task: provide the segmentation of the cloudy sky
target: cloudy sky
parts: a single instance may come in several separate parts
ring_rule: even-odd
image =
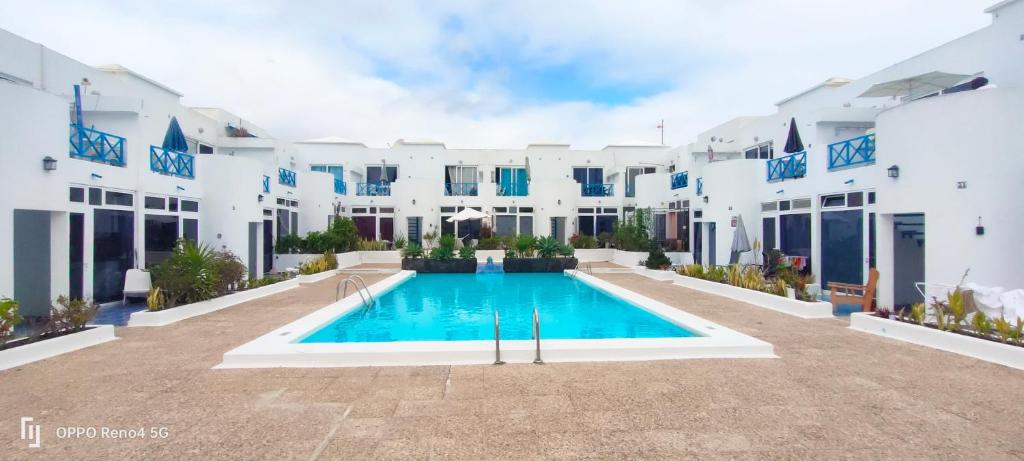
[[[699,132],[735,116],[771,112],[776,101],[835,76],[856,78],[987,25],[990,19],[981,11],[996,0],[811,0],[521,1],[428,1],[304,2],[250,0],[153,2],[92,0],[84,2],[0,0],[0,27],[89,64],[119,63],[185,93],[185,105],[223,107],[270,130],[279,138],[295,140],[334,135],[381,146],[400,138],[442,139],[451,147],[520,147],[536,141],[564,141],[581,148],[628,141],[659,142],[658,120],[666,120],[665,144],[684,144]]]

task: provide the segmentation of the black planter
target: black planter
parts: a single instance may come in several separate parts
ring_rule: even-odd
[[[415,271],[419,273],[475,273],[477,269],[477,263],[476,259],[433,260],[424,258],[402,258],[402,269]]]
[[[504,272],[509,273],[525,273],[548,272],[560,272],[576,268],[578,261],[576,258],[571,258],[558,257],[554,258],[505,258],[502,263]]]

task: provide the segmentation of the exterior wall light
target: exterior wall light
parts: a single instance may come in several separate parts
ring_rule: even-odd
[[[703,198],[703,202],[706,204],[709,203],[709,196],[704,196]]]
[[[262,194],[258,194],[258,202],[262,203],[264,200],[264,195]]]
[[[899,171],[899,167],[896,165],[891,165],[887,170],[887,176],[894,179],[899,177],[900,172]]]
[[[49,156],[43,157],[43,167],[44,171],[53,171],[57,169],[57,160]]]

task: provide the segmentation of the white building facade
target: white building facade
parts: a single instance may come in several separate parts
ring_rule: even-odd
[[[1024,202],[1011,187],[1024,171],[1024,153],[1012,134],[1024,128],[1024,2],[1013,0],[991,7],[992,25],[857,80],[835,78],[780,102],[772,115],[739,117],[706,131],[686,146],[614,145],[598,150],[577,150],[562,144],[531,144],[519,149],[448,149],[442,142],[400,140],[383,149],[336,137],[285,143],[252,123],[222,109],[184,107],[173,89],[119,66],[88,66],[0,29],[0,198],[0,295],[17,297],[30,315],[41,314],[61,294],[107,302],[120,299],[124,271],[158,263],[182,237],[235,253],[254,276],[273,270],[273,242],[282,235],[324,230],[335,216],[352,216],[363,238],[392,241],[400,236],[418,242],[426,233],[479,237],[481,222],[447,223],[446,218],[468,206],[489,213],[496,235],[550,235],[565,243],[574,234],[600,235],[637,208],[652,209],[654,237],[681,262],[728,264],[735,226],[741,217],[750,239],[793,258],[822,282],[864,283],[871,267],[880,270],[878,306],[901,306],[920,299],[913,282],[955,283],[968,267],[971,280],[987,285],[1024,287],[1024,246],[1012,235],[1024,226]],[[988,79],[985,88],[921,98],[857,97],[874,84],[935,71]],[[167,151],[160,146],[174,118],[188,141],[188,151]],[[783,152],[794,119],[805,149],[797,153]],[[747,252],[740,263],[761,263],[761,253]]]

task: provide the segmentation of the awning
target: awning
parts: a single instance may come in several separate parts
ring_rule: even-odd
[[[875,84],[858,97],[890,97],[907,96],[913,99],[922,96],[951,87],[971,76],[969,75],[948,73],[936,71],[914,76]]]

